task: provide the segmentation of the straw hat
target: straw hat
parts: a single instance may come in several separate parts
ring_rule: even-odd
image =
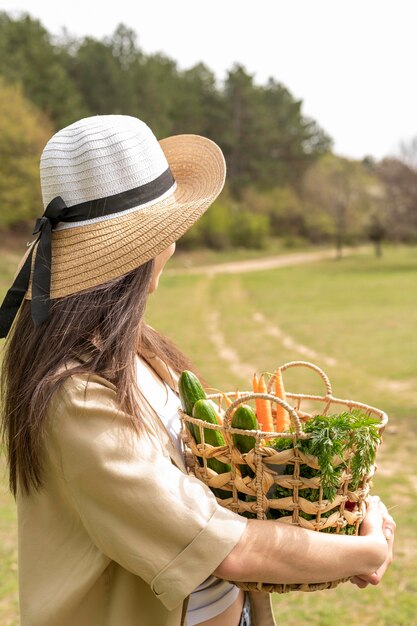
[[[14,316],[18,297],[36,300],[32,308],[35,323],[42,323],[49,313],[49,298],[58,298],[90,288],[127,273],[155,256],[184,234],[217,197],[223,187],[225,176],[225,162],[220,148],[209,139],[195,135],[177,135],[158,141],[148,126],[137,118],[121,115],[105,115],[85,118],[57,132],[47,144],[42,154],[40,166],[41,186],[45,212],[37,221],[35,231],[39,236],[23,259],[16,279],[0,311],[0,327],[4,318]]]

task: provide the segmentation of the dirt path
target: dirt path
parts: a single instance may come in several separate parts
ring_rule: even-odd
[[[304,358],[314,360],[319,359],[323,361],[326,365],[333,366],[337,365],[337,360],[332,357],[326,355],[320,354],[311,348],[299,343],[292,337],[286,333],[279,327],[270,323],[261,312],[257,312],[253,314],[253,320],[257,323],[259,323],[267,335],[277,339],[281,342],[282,346],[289,350],[294,352]]]
[[[207,321],[207,325],[209,337],[220,359],[227,363],[229,370],[238,377],[243,376],[249,380],[257,369],[255,365],[242,362],[241,358],[238,352],[230,346],[228,345],[225,337],[221,331],[220,326],[219,312],[216,310],[211,310],[208,314]]]
[[[259,259],[222,264],[215,266],[203,266],[179,271],[175,270],[176,274],[205,274],[209,280],[219,273],[238,273],[296,265],[329,258],[334,258],[334,250],[327,250],[318,252],[287,255],[275,258]],[[237,376],[243,376],[250,377],[257,368],[254,364],[243,362],[237,350],[228,344],[226,338],[221,330],[219,312],[215,309],[211,309],[207,316],[207,328],[210,339],[221,359],[228,364],[230,371]],[[252,317],[255,323],[261,322],[260,327],[264,329],[265,334],[278,340],[282,346],[291,351],[298,357],[314,362],[318,359],[330,366],[337,366],[339,361],[331,356],[319,353],[310,347],[300,343],[278,326],[269,322],[261,312],[254,311]],[[372,383],[375,388],[408,397],[409,401],[416,402],[416,380],[395,381],[381,378],[373,378]],[[370,249],[363,247],[355,250],[350,250],[348,254],[357,254]]]
[[[263,258],[230,262],[213,265],[176,269],[166,269],[166,275],[203,274],[210,276],[226,273],[244,273],[305,264],[311,262],[335,258],[335,253],[334,249],[329,249],[311,252],[296,253]],[[344,256],[350,256],[366,252],[370,250],[369,246],[362,246],[355,249],[351,248],[344,250]]]
[[[321,260],[335,258],[334,249],[314,252],[296,253],[266,258],[232,262],[209,266],[203,266],[178,270],[168,270],[169,275],[192,274],[206,275],[209,279],[218,274],[227,273],[242,273],[298,265]],[[243,363],[237,351],[227,344],[226,338],[221,331],[220,326],[219,312],[213,308],[207,315],[207,329],[211,340],[220,358],[227,363],[231,372],[238,376],[242,375],[251,376],[256,369],[255,365],[248,363]],[[284,347],[294,351],[297,355],[314,360],[319,356],[327,365],[334,365],[338,362],[328,355],[320,355],[310,348],[301,344],[277,326],[263,323],[263,327],[267,329],[266,333],[279,340]],[[369,250],[368,246],[355,249],[349,249],[346,254],[355,254]],[[253,316],[254,322],[265,321],[264,316],[259,312],[254,312]]]
[[[220,359],[227,363],[229,370],[237,377],[245,377],[249,380],[258,369],[255,364],[243,362],[238,351],[227,343],[227,339],[221,331],[219,311],[211,310],[207,317],[207,328],[210,339]],[[294,353],[294,361],[300,358],[314,363],[319,360],[330,366],[338,365],[338,361],[332,357],[319,353],[305,345],[298,342],[276,325],[269,324],[263,314],[259,312],[253,312],[252,319],[257,323],[261,322],[260,328],[264,329],[264,333],[277,339],[282,346]],[[369,381],[375,389],[387,391],[394,395],[400,394],[415,406],[417,400],[416,392],[417,380],[396,381],[368,375]]]

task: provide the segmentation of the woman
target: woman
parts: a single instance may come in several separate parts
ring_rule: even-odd
[[[186,473],[179,446],[176,383],[178,373],[191,365],[175,346],[143,321],[148,294],[157,288],[159,277],[180,236],[196,221],[222,190],[226,168],[220,149],[207,138],[191,135],[176,136],[158,142],[143,121],[127,116],[100,116],[83,119],[53,135],[41,157],[41,182],[45,211],[34,227],[38,238],[27,252],[0,311],[1,336],[9,333],[3,367],[4,412],[3,431],[7,443],[11,489],[17,498],[19,535],[19,579],[22,626],[195,626],[274,625],[268,594],[245,594],[229,581],[311,582],[349,577],[360,587],[378,583],[392,557],[394,522],[379,499],[371,499],[360,537],[336,536],[312,532],[271,521],[247,520],[221,507],[206,486]]]

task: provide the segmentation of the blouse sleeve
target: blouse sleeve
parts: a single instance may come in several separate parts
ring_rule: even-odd
[[[206,578],[211,574],[237,543],[245,528],[247,520],[220,506],[211,492],[201,481],[184,473],[173,465],[167,452],[162,449],[159,440],[151,434],[137,435],[126,414],[117,409],[114,387],[105,385],[100,377],[75,375],[66,381],[53,403],[54,409],[53,445],[59,454],[62,471],[68,490],[84,526],[94,543],[104,554],[147,582],[155,594],[169,610],[175,608]]]

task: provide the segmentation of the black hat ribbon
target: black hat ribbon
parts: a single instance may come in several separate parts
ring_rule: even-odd
[[[169,166],[164,172],[155,179],[149,182],[132,189],[102,198],[88,201],[68,207],[63,199],[59,196],[55,197],[47,206],[42,217],[37,219],[33,234],[39,234],[38,239],[33,243],[32,248],[13,284],[8,291],[0,309],[0,338],[6,337],[23,300],[29,286],[33,253],[36,243],[38,244],[32,281],[32,302],[31,307],[33,323],[38,326],[48,319],[50,308],[51,265],[51,240],[52,231],[60,221],[67,222],[76,222],[105,217],[129,209],[139,207],[160,197],[174,185],[175,181]]]
[[[32,318],[36,326],[46,320],[49,314],[50,304],[51,264],[51,236],[52,230],[61,220],[65,215],[67,207],[63,199],[58,195],[48,204],[42,217],[36,220],[33,234],[39,234],[38,239],[32,244],[32,248],[14,282],[8,291],[0,309],[0,338],[6,337],[29,286],[32,262],[33,251],[37,242],[38,247],[35,259],[35,264],[32,282]]]

